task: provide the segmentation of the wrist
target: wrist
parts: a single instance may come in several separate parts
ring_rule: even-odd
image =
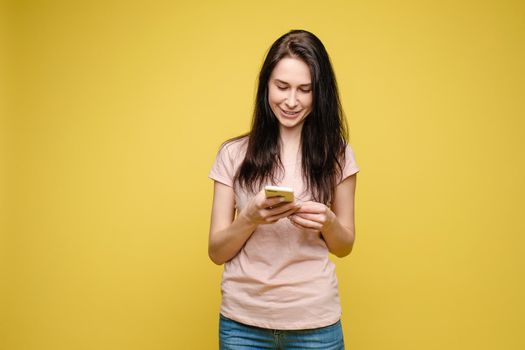
[[[244,225],[254,229],[258,226],[256,222],[253,221],[247,213],[243,210],[244,211],[241,211],[238,217],[238,219],[242,225]]]
[[[326,220],[323,226],[323,231],[329,231],[337,220],[337,218],[334,212],[327,206],[326,209]]]

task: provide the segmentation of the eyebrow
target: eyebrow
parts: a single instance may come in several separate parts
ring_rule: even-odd
[[[290,84],[286,82],[278,79],[273,79],[277,82],[283,84],[289,85]],[[309,87],[313,84],[309,83],[306,83],[308,84],[301,84],[298,86],[305,87]]]

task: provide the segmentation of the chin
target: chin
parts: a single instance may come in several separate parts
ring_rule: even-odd
[[[286,121],[279,120],[280,125],[285,128],[288,129],[292,129],[298,127],[302,127],[304,120],[303,118],[302,120],[294,121],[284,120]]]

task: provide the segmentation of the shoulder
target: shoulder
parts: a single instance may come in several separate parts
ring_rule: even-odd
[[[246,152],[248,141],[248,136],[243,136],[236,138],[225,141],[219,148],[218,155],[224,157],[228,158],[231,160],[237,159],[242,156],[243,159]]]
[[[244,137],[229,140],[223,143],[219,149],[213,165],[209,174],[210,178],[216,181],[231,187],[233,186],[233,182],[237,169],[244,159],[245,152],[247,141]]]
[[[351,145],[349,143],[345,142],[344,147],[344,154],[345,158],[348,157],[350,157],[355,158],[355,154],[353,149]]]
[[[344,150],[342,153],[342,158],[340,164],[342,168],[341,177],[338,182],[342,182],[346,178],[360,171],[360,167],[357,163],[356,158],[354,151],[352,147],[349,143],[345,143]]]

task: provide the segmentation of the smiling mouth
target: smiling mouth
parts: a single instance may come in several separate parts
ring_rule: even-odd
[[[283,113],[284,114],[287,116],[295,116],[299,114],[301,112],[299,111],[291,112],[283,110],[282,108],[281,110]]]

